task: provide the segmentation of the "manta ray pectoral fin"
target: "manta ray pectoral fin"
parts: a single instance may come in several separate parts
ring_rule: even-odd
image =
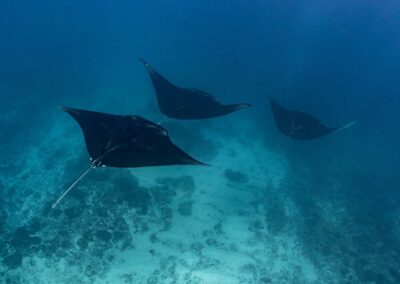
[[[52,206],[53,209],[76,185],[83,178],[94,168],[106,166],[109,167],[128,168],[175,165],[199,165],[203,163],[196,160],[177,146],[170,140],[167,130],[148,120],[139,116],[133,115],[116,115],[72,108],[65,107],[61,107],[77,121],[81,128],[85,140],[86,148],[91,158],[91,165],[56,201]]]
[[[145,69],[151,69],[151,65],[144,60],[143,58],[139,58],[139,61],[143,64],[145,64],[143,65],[147,68]]]
[[[62,106],[57,106],[57,108],[63,111],[68,112],[69,108]]]
[[[139,61],[143,63],[143,64],[147,64],[147,63],[143,58],[139,57],[139,59],[138,57]]]
[[[57,106],[57,108],[63,111],[68,113],[76,119],[77,118],[73,115],[78,115],[79,117],[80,113],[78,109],[76,109],[68,107],[61,106]]]
[[[193,162],[193,161],[189,164],[195,165],[209,167],[207,166],[211,166],[210,164],[204,163],[200,161],[196,160]],[[187,161],[189,161],[188,159]]]

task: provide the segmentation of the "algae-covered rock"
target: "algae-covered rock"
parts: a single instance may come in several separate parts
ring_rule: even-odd
[[[5,265],[10,269],[15,269],[22,265],[22,255],[18,253],[14,253],[14,254],[9,255],[3,259],[3,264]]]
[[[95,233],[95,235],[99,240],[107,242],[111,240],[112,239],[112,235],[109,231],[105,230],[97,230]]]

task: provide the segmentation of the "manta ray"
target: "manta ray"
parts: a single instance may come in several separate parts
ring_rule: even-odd
[[[145,60],[141,59],[139,60],[143,63],[149,74],[155,90],[160,111],[167,117],[171,118],[188,120],[213,118],[225,115],[241,109],[249,108],[251,105],[246,103],[228,104],[226,105],[219,102],[217,98],[211,94],[192,88],[182,88],[177,86],[169,81],[159,73],[149,64]]]
[[[64,193],[52,206],[53,209],[69,191],[91,170],[95,168],[102,167],[133,168],[140,167],[175,165],[206,165],[190,156],[174,144],[170,139],[167,131],[162,127],[146,119],[136,115],[116,115],[85,110],[63,107],[58,107],[62,110],[68,113],[77,121],[81,128],[83,133],[86,146],[91,161],[90,166]]]
[[[331,133],[339,131],[350,127],[356,124],[356,121],[349,123],[343,126],[334,128],[326,126],[322,123],[318,119],[307,113],[301,111],[293,110],[287,110],[274,99],[270,96],[269,99],[275,122],[279,131],[285,135],[297,140],[310,140],[325,136]]]

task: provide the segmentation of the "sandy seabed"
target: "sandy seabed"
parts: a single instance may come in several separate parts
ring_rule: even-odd
[[[380,277],[386,277],[385,284],[400,278],[395,261],[395,255],[384,255],[388,270],[380,276],[375,272],[377,267],[367,261],[363,266],[362,258],[348,249],[355,240],[345,236],[353,226],[346,205],[328,201],[299,204],[298,193],[291,192],[293,183],[307,184],[291,174],[290,163],[280,145],[266,145],[262,135],[254,136],[254,125],[244,120],[232,127],[233,118],[224,118],[199,129],[186,122],[167,121],[164,126],[170,129],[170,137],[196,158],[211,164],[211,166],[180,166],[133,169],[95,169],[54,211],[49,208],[54,199],[89,165],[79,127],[66,118],[52,121],[46,131],[35,133],[31,146],[23,149],[16,161],[0,179],[3,191],[0,275],[3,283],[357,283],[370,277],[375,284]],[[360,267],[371,266],[369,277],[359,272]],[[315,209],[305,220],[304,212],[308,207]],[[343,259],[337,259],[336,254],[346,255]],[[318,233],[325,239],[320,241]]]

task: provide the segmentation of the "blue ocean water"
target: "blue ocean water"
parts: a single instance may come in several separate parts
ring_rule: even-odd
[[[263,1],[259,0],[205,1],[150,0],[146,1],[45,1],[18,0],[0,4],[0,154],[0,283],[400,283],[400,178],[398,174],[400,135],[400,83],[400,4],[396,1]],[[95,169],[52,211],[51,204],[90,164],[80,128],[69,116],[55,108],[61,105],[116,114],[136,114],[156,122],[163,118],[157,106],[154,90],[140,57],[144,58],[171,81],[183,87],[193,87],[215,94],[223,103],[248,102],[254,106],[219,118],[192,121],[168,120],[163,123],[174,143],[211,167],[180,166],[128,169]],[[289,108],[311,113],[328,125],[336,127],[357,119],[357,126],[311,141],[297,141],[282,135],[276,128],[268,102],[270,95]]]

